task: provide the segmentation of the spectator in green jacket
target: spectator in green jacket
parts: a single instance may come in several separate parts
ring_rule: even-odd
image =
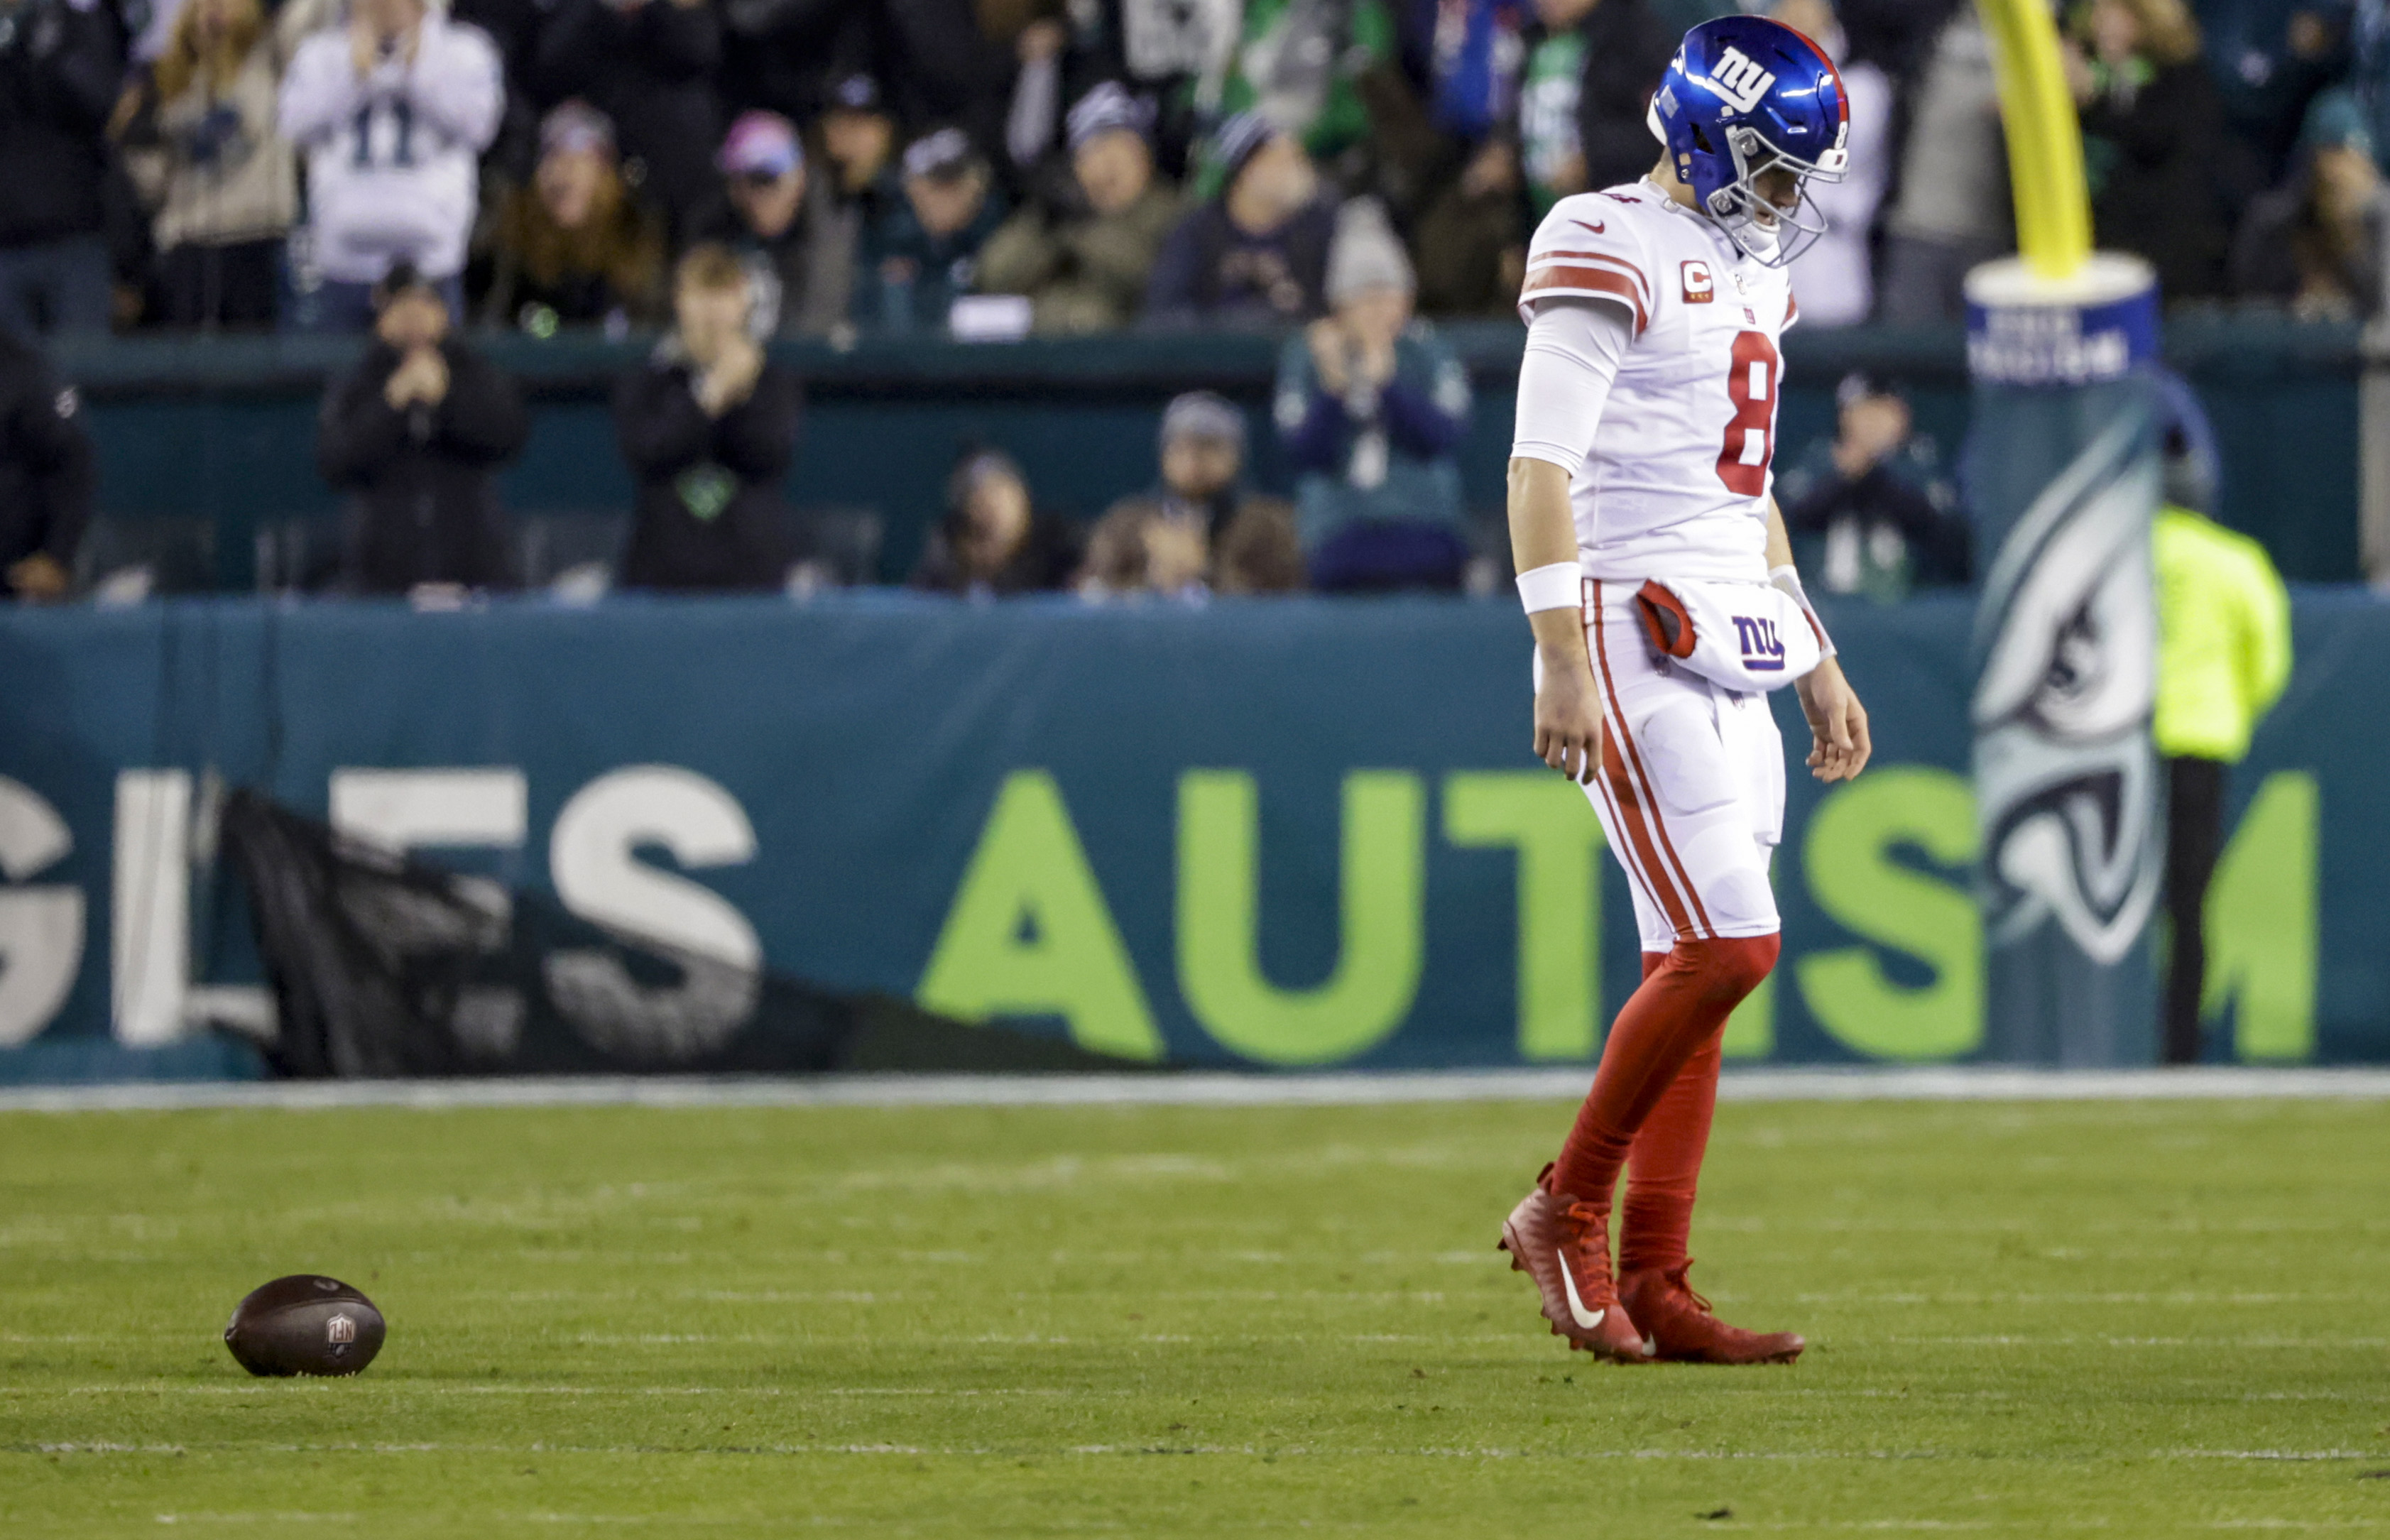
[[[1241,30],[1229,59],[1217,107],[1224,115],[1253,111],[1277,129],[1298,139],[1313,160],[1347,186],[1358,180],[1356,161],[1366,159],[1372,126],[1369,111],[1356,83],[1364,72],[1395,65],[1398,46],[1394,10],[1382,0],[1251,0],[1242,6]],[[1199,192],[1208,195],[1221,184],[1222,172],[1214,163],[1198,174]]]
[[[2196,400],[2179,381],[2166,380],[2175,418],[2166,434],[2165,504],[2154,521],[2153,543],[2161,632],[2154,730],[2157,746],[2168,767],[2167,907],[2173,933],[2164,1007],[2164,1058],[2171,1064],[2200,1060],[2205,956],[2204,925],[2205,895],[2222,846],[2222,822],[2229,766],[2245,757],[2256,723],[2281,696],[2290,677],[2293,660],[2289,600],[2283,584],[2262,546],[2210,519],[2217,479],[2212,436]]]
[[[1468,560],[1467,522],[1455,452],[1471,418],[1471,393],[1465,368],[1428,323],[1412,319],[1415,283],[1410,264],[1381,209],[1369,199],[1345,204],[1329,262],[1327,288],[1333,314],[1289,340],[1280,357],[1274,417],[1289,457],[1299,469],[1299,527],[1313,586],[1325,592],[1459,587]]]
[[[1160,250],[1181,213],[1175,189],[1157,175],[1149,134],[1152,109],[1109,81],[1086,94],[1066,117],[1073,178],[1067,207],[1025,207],[996,231],[981,255],[977,285],[983,292],[1024,294],[1033,301],[1033,329],[1041,334],[1073,334],[1122,328],[1135,321]]]

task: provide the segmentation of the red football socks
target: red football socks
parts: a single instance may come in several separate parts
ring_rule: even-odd
[[[1682,1259],[1698,1169],[1709,1131],[1723,1028],[1733,1008],[1763,981],[1779,956],[1780,937],[1770,936],[1680,942],[1655,968],[1647,956],[1645,980],[1625,1006],[1611,1031],[1590,1091],[1556,1163],[1551,1190],[1581,1199],[1607,1215],[1620,1172],[1633,1151],[1638,1159],[1630,1192],[1622,1266],[1651,1265],[1650,1256],[1675,1250],[1668,1265]],[[1643,1213],[1642,1237],[1631,1234]]]
[[[1688,1263],[1690,1233],[1699,1175],[1712,1123],[1722,1058],[1723,1024],[1687,1060],[1633,1140],[1627,1159],[1626,1187],[1619,1229],[1619,1268],[1622,1273],[1646,1268],[1671,1269]]]

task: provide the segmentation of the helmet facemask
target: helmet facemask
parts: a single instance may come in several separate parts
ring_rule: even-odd
[[[1828,219],[1809,195],[1807,184],[1813,178],[1838,184],[1845,173],[1842,166],[1827,164],[1844,157],[1840,148],[1829,152],[1818,163],[1807,162],[1774,148],[1754,128],[1737,124],[1723,133],[1737,173],[1733,180],[1707,197],[1704,208],[1745,253],[1767,267],[1784,267],[1808,250],[1828,231]],[[1780,168],[1793,174],[1796,197],[1790,210],[1777,206],[1759,192],[1755,184],[1760,176]]]

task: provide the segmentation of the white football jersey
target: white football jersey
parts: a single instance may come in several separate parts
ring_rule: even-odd
[[[1717,225],[1646,181],[1562,199],[1545,218],[1532,240],[1519,309],[1531,323],[1537,303],[1556,297],[1591,297],[1613,302],[1632,314],[1633,336],[1595,430],[1590,452],[1572,479],[1572,497],[1582,558],[1593,577],[1638,581],[1651,577],[1766,581],[1766,520],[1782,368],[1779,340],[1796,314],[1787,272],[1754,261]]]

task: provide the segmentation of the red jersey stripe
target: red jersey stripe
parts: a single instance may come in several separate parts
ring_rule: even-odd
[[[1561,263],[1591,263],[1610,267],[1632,277],[1648,302],[1651,288],[1643,273],[1636,264],[1611,253],[1597,251],[1571,251],[1556,250],[1539,254],[1533,259],[1530,265],[1531,272]]]
[[[1530,274],[1523,289],[1522,301],[1540,294],[1597,293],[1614,295],[1626,301],[1634,312],[1638,336],[1649,326],[1649,312],[1643,296],[1630,278],[1605,267],[1575,266],[1549,266]]]

